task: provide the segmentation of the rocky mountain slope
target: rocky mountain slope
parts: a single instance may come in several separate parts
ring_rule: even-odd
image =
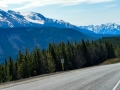
[[[0,62],[3,62],[5,57],[8,58],[10,54],[13,57],[17,57],[18,51],[24,51],[26,48],[31,51],[37,46],[41,49],[42,48],[47,48],[48,44],[51,43],[59,43],[63,41],[65,42],[69,41],[74,42],[75,40],[77,41],[81,41],[81,39],[83,39],[88,40],[86,39],[92,40],[93,38],[84,34],[79,32],[79,31],[72,29],[61,28],[49,27],[43,27],[39,28],[35,27],[23,27],[19,28],[0,28]]]

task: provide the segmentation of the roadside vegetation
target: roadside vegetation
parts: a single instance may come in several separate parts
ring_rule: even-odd
[[[109,59],[102,63],[101,64],[101,65],[105,65],[110,64],[120,63],[120,58],[112,58],[114,59]]]
[[[104,42],[106,40],[110,42],[111,42],[112,46],[113,45],[115,56],[115,58],[109,59],[103,62],[101,65],[110,64],[119,63],[120,61],[120,36],[118,35],[119,36],[108,37],[104,37],[102,38],[102,42]]]
[[[16,80],[17,80],[34,76],[43,74],[56,72],[61,71],[62,71],[61,60],[62,59],[64,59],[64,64],[65,68],[64,69],[65,71],[70,70],[97,65],[98,65],[106,61],[106,62],[109,63],[118,62],[117,59],[110,59],[116,57],[119,58],[120,56],[120,45],[116,45],[116,46],[114,49],[113,46],[109,41],[104,41],[99,39],[96,43],[96,41],[86,41],[82,40],[81,42],[76,42],[76,41],[73,43],[69,42],[69,41],[65,43],[66,42],[61,42],[57,44],[53,43],[50,43],[48,49],[44,49],[40,50],[37,46],[32,52],[28,52],[30,51],[26,49],[25,52],[19,51],[18,55],[16,60],[13,60],[11,56],[9,56],[9,59],[5,59],[5,63],[0,65],[0,83]],[[105,60],[109,59],[108,61]]]

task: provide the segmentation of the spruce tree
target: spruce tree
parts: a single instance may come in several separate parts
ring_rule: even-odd
[[[13,60],[11,56],[9,56],[9,70],[10,80],[14,80],[15,79],[14,70],[14,64]]]

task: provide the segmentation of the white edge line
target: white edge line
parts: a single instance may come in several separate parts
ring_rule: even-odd
[[[116,89],[120,83],[120,79],[113,89],[113,90],[117,90]]]

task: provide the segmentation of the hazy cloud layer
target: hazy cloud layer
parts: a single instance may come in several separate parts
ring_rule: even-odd
[[[22,4],[20,5],[24,4],[23,5],[22,7],[14,8],[16,10],[20,10],[29,8],[38,7],[42,6],[49,5],[57,4],[63,6],[70,5],[74,5],[82,3],[86,3],[90,4],[97,3],[102,3],[116,1],[114,0],[0,0],[0,7],[6,7],[6,9],[9,5],[18,4]]]
[[[118,5],[116,4],[111,4],[113,5],[109,5],[105,6],[106,8],[115,7]]]

